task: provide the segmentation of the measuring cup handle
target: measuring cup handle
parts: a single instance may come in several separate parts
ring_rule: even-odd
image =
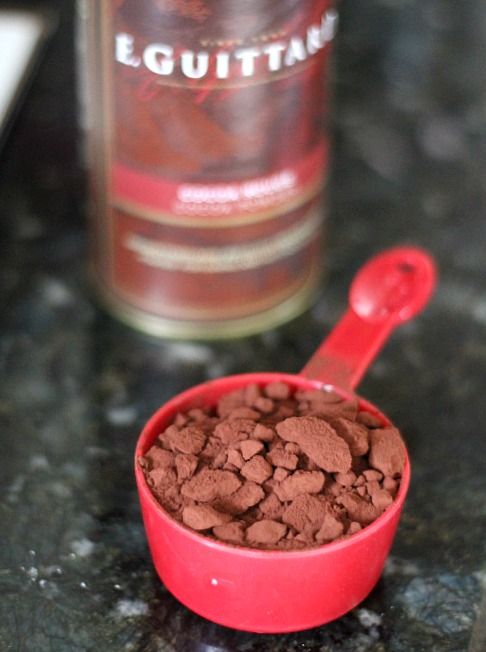
[[[351,390],[355,388],[394,328],[413,317],[424,308],[431,296],[436,284],[436,266],[430,255],[423,250],[413,247],[398,247],[386,251],[374,257],[359,271],[350,288],[348,309],[331,333],[301,371],[302,376]]]

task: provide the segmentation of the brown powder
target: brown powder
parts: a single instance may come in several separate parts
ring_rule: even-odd
[[[259,412],[248,407],[244,406],[233,409],[228,416],[229,420],[240,419],[245,419],[254,420],[260,417],[260,413]]]
[[[368,412],[360,411],[357,416],[356,419],[357,422],[364,425],[369,428],[378,428],[382,426],[381,421],[374,415]]]
[[[192,477],[197,467],[198,461],[197,457],[193,455],[187,454],[180,454],[175,457],[175,462],[177,473],[177,482],[180,483]]]
[[[289,474],[289,470],[279,467],[278,466],[275,470],[273,475],[273,479],[277,482],[281,482],[286,478],[287,478]]]
[[[254,406],[260,411],[265,414],[271,413],[274,408],[274,402],[269,398],[260,397],[255,400]]]
[[[263,519],[263,520],[255,523],[246,529],[246,538],[249,543],[254,544],[275,544],[286,534],[287,528],[284,524],[276,521]]]
[[[251,481],[247,481],[236,491],[230,495],[220,498],[214,503],[217,508],[223,511],[233,515],[241,514],[247,511],[251,507],[257,504],[265,498],[265,493],[261,486]]]
[[[296,530],[300,532],[306,532],[313,534],[322,526],[327,510],[326,504],[318,498],[314,496],[306,494],[299,494],[285,510],[282,515],[282,521]]]
[[[265,426],[260,423],[258,423],[253,431],[252,436],[254,439],[265,442],[269,442],[273,441],[275,437],[275,433],[273,429],[267,426]]]
[[[296,443],[309,458],[322,469],[329,472],[340,472],[345,473],[350,470],[352,461],[349,446],[325,420],[311,416],[291,417],[276,425],[277,432],[282,439]]]
[[[229,543],[238,544],[243,544],[244,540],[244,530],[243,523],[235,522],[230,522],[213,528],[213,535],[217,538],[221,540]]]
[[[336,473],[334,476],[337,483],[344,487],[349,487],[353,485],[357,480],[356,475],[353,471],[349,471],[346,473]]]
[[[269,398],[279,400],[283,400],[288,399],[291,393],[290,388],[286,383],[280,382],[274,382],[267,384],[264,390],[265,395]]]
[[[369,459],[371,466],[380,471],[385,475],[393,477],[401,475],[405,464],[406,456],[405,448],[397,428],[389,427],[390,428],[376,429],[370,432],[371,448]]]
[[[337,502],[345,507],[351,519],[361,524],[368,524],[374,521],[380,514],[380,510],[360,496],[352,494],[345,494],[337,497]]]
[[[240,472],[244,477],[260,484],[272,476],[273,472],[272,466],[260,455],[256,455],[243,465]]]
[[[274,491],[281,502],[291,501],[301,494],[316,494],[320,492],[324,486],[325,476],[321,471],[297,471],[284,479],[281,483],[276,485]]]
[[[275,493],[270,493],[259,505],[260,511],[268,518],[272,519],[276,519],[280,518],[284,510],[284,506],[283,505],[278,498]]]
[[[346,533],[347,535],[351,535],[356,533],[360,531],[363,527],[357,522],[351,522]]]
[[[331,541],[342,535],[344,530],[344,525],[338,518],[331,513],[325,512],[320,529],[316,534],[316,540],[321,543]]]
[[[191,506],[186,506],[182,512],[182,519],[185,524],[195,530],[205,530],[228,522],[231,518],[230,514],[222,513],[217,511],[209,505],[193,505]]]
[[[230,419],[228,416],[228,420],[221,422],[215,427],[214,432],[215,436],[219,438],[223,443],[228,444],[232,442],[240,441],[248,439],[248,438],[255,428],[255,421],[245,418],[240,418]]]
[[[371,496],[372,503],[376,508],[380,510],[380,512],[385,510],[389,506],[393,503],[393,497],[389,492],[384,489],[377,489]]]
[[[229,393],[220,398],[218,402],[217,409],[217,414],[223,418],[229,415],[235,408],[241,407],[245,405],[245,389],[240,389]]]
[[[234,449],[229,449],[227,453],[227,462],[232,465],[238,469],[241,469],[244,464],[244,460],[241,454],[238,450]]]
[[[146,458],[149,462],[150,468],[157,468],[159,469],[168,468],[174,465],[174,457],[173,453],[164,449],[156,447],[152,447],[148,453],[147,452]]]
[[[298,458],[296,454],[291,453],[286,450],[282,448],[274,448],[268,453],[267,458],[274,466],[282,467],[289,470],[296,470],[298,462]]]
[[[206,442],[206,436],[203,430],[195,426],[188,426],[179,431],[173,433],[170,437],[170,442],[173,448],[183,453],[190,454],[197,454],[201,452]]]
[[[298,550],[351,536],[373,521],[391,505],[397,492],[406,457],[405,448],[397,429],[383,426],[375,415],[359,410],[357,400],[344,401],[337,394],[318,390],[299,390],[295,392],[285,383],[275,382],[262,387],[253,384],[222,396],[214,408],[195,408],[176,415],[174,422],[161,432],[154,444],[139,461],[153,494],[170,515],[192,529],[230,544],[267,549]]]
[[[394,479],[389,477],[385,477],[382,484],[383,488],[387,490],[393,497],[396,492],[398,488],[398,484],[397,480]]]
[[[222,470],[210,470],[204,467],[198,474],[182,485],[181,490],[181,494],[186,497],[201,502],[209,502],[215,499],[232,494],[240,487],[242,483],[234,473]]]
[[[248,460],[258,453],[265,449],[263,443],[255,440],[241,441],[240,447],[241,453],[244,460]]]
[[[360,424],[345,418],[337,418],[330,421],[337,434],[347,442],[352,456],[361,456],[366,454],[369,449],[369,440],[368,431],[366,427]]]

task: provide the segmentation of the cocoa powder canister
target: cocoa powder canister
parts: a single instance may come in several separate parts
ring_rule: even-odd
[[[92,222],[92,265],[100,293],[109,307],[123,320],[152,334],[173,337],[207,338],[242,335],[262,330],[292,317],[305,308],[318,285],[322,259],[323,196],[328,150],[325,122],[327,61],[338,18],[329,0],[100,0],[83,0],[79,5],[81,31],[80,52],[89,169]]]

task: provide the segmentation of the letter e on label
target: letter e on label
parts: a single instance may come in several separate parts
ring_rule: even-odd
[[[117,62],[134,67],[139,67],[141,63],[140,57],[134,55],[134,37],[125,33],[120,33],[115,36],[115,57]]]

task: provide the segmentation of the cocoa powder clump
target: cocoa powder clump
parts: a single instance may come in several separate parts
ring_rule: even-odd
[[[204,530],[221,525],[229,521],[232,517],[228,514],[219,512],[209,505],[193,505],[191,506],[186,506],[182,512],[182,521],[188,526],[197,531]]]
[[[201,452],[206,442],[206,436],[202,430],[196,426],[189,426],[175,433],[170,437],[170,441],[173,448],[182,453],[191,454],[197,454]]]
[[[217,526],[213,528],[213,534],[216,538],[229,543],[236,544],[243,544],[244,540],[244,530],[243,523],[235,522],[230,522],[223,525]]]
[[[397,428],[389,427],[390,428],[376,429],[370,432],[371,446],[371,451],[369,457],[369,461],[372,467],[391,477],[400,476],[404,468],[406,457],[405,448]]]
[[[242,482],[234,473],[222,470],[211,470],[204,467],[198,474],[183,484],[181,488],[181,494],[186,497],[197,501],[206,503],[218,498],[232,494],[241,486]]]
[[[180,454],[175,457],[175,464],[177,472],[177,481],[180,483],[192,477],[197,467],[198,461],[196,456],[188,454]]]
[[[230,495],[221,498],[214,503],[222,511],[235,515],[244,513],[251,507],[257,504],[265,498],[265,493],[261,486],[256,483],[251,481],[247,481],[236,491]]]
[[[316,535],[316,540],[320,543],[329,542],[341,536],[344,531],[344,524],[339,518],[331,513],[325,513],[321,526]]]
[[[287,528],[284,524],[276,521],[264,519],[253,524],[247,528],[246,533],[247,542],[254,544],[275,544],[286,534]]]
[[[255,383],[222,396],[216,405],[205,408],[197,407],[178,414],[139,461],[151,491],[164,509],[187,527],[228,544],[265,549],[296,550],[325,544],[358,533],[392,505],[398,490],[406,459],[405,447],[397,429],[382,423],[378,416],[361,408],[357,400],[343,400],[337,393],[316,389],[295,391],[288,384],[278,381],[259,387]]]
[[[321,471],[297,471],[284,479],[281,483],[276,485],[274,490],[278,498],[283,502],[291,501],[298,496],[304,494],[316,494],[320,492],[324,486],[325,476]]]
[[[260,484],[272,476],[273,472],[272,466],[260,455],[256,455],[243,465],[240,472],[244,477]]]
[[[291,417],[276,425],[276,430],[282,439],[298,444],[302,451],[318,466],[329,473],[333,471],[345,473],[351,468],[351,453],[347,442],[338,435],[331,425],[322,419],[311,416]]]
[[[169,468],[174,465],[174,456],[172,452],[171,452],[155,446],[150,449],[146,456],[146,459],[150,468],[156,468],[158,469]]]
[[[240,445],[240,449],[244,460],[248,460],[258,453],[265,449],[263,443],[255,440],[248,440],[246,441],[242,441]]]
[[[285,469],[292,470],[296,470],[298,462],[298,458],[296,454],[291,453],[284,449],[274,448],[268,453],[267,458],[274,466],[281,467]]]
[[[302,532],[313,534],[321,527],[327,511],[325,503],[314,496],[305,493],[297,496],[285,510],[282,515],[282,521],[296,530]]]

